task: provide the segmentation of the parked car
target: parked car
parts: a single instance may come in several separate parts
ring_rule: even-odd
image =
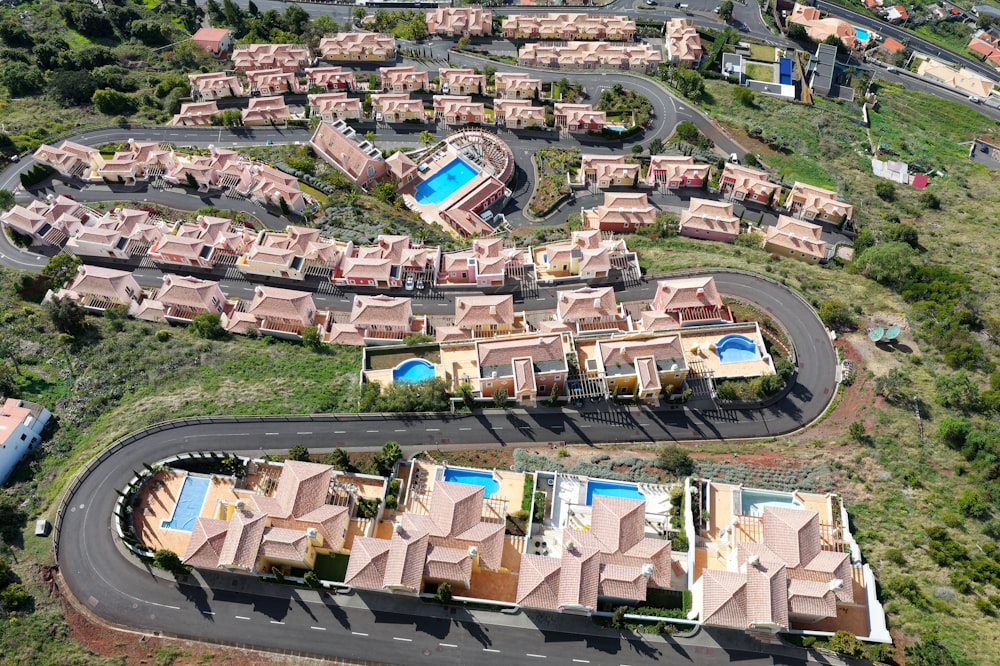
[[[887,72],[890,73],[895,73],[898,71],[896,67],[892,66],[890,66],[887,68]]]
[[[645,0],[645,4],[648,6],[656,6],[657,4],[656,0]]]
[[[413,276],[409,276],[406,280],[405,285],[405,290],[412,291],[415,287],[415,281]]]
[[[425,287],[425,282],[421,279],[416,282],[416,289],[419,290],[423,290]]]
[[[979,97],[975,95],[970,95],[968,98],[970,102],[977,103],[977,105],[981,101]]]

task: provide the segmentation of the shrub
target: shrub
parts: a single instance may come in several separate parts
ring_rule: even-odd
[[[670,473],[679,478],[692,474],[694,468],[692,459],[686,450],[676,444],[661,446],[656,459],[656,466]]]
[[[893,183],[887,180],[882,179],[877,182],[875,186],[875,193],[882,200],[890,203],[895,201],[897,197],[896,189]]]
[[[203,312],[193,317],[190,327],[193,333],[199,337],[210,340],[218,340],[226,337],[226,331],[221,324],[221,318],[219,314],[211,312]]]
[[[852,330],[855,328],[855,321],[853,313],[846,303],[837,299],[832,299],[821,302],[818,312],[821,321],[829,328],[837,331]]]
[[[177,575],[185,574],[189,572],[190,568],[183,564],[179,556],[171,550],[167,549],[159,549],[154,553],[153,563],[156,567]]]
[[[989,502],[978,489],[968,488],[963,491],[958,500],[958,507],[960,512],[965,516],[979,520],[987,519],[991,513],[991,507]]]
[[[898,565],[899,566],[906,566],[906,559],[901,549],[897,548],[889,548],[884,554],[885,559]]]
[[[165,329],[160,329],[156,332],[155,337],[156,340],[161,343],[169,341],[171,334],[170,330],[163,328]]]
[[[836,652],[853,657],[863,657],[865,645],[858,638],[849,632],[843,630],[839,630],[828,640],[828,647]]]
[[[689,548],[689,543],[686,534],[682,531],[674,535],[671,539],[672,551],[677,552],[687,552]]]
[[[985,615],[992,617],[996,616],[996,609],[987,599],[977,598],[975,601],[975,605],[978,610]]]
[[[0,600],[6,608],[17,609],[27,606],[31,601],[31,596],[23,585],[19,583],[12,583],[0,592]]]
[[[305,582],[309,587],[314,588],[320,588],[321,584],[317,575],[314,571],[307,571],[303,577]]]
[[[287,460],[309,462],[310,460],[310,452],[304,445],[294,445],[288,449]]]

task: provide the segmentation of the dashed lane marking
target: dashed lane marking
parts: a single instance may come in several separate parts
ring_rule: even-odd
[[[412,642],[413,640],[414,639],[399,637],[393,637],[393,640],[397,641],[406,642]]]
[[[324,627],[314,626],[309,627],[314,630],[322,631],[326,631],[326,628]]]
[[[249,621],[251,618],[244,616],[238,616],[238,615],[234,618],[241,620]]]
[[[363,637],[368,637],[369,634],[361,632],[359,632],[351,631],[352,635]]]

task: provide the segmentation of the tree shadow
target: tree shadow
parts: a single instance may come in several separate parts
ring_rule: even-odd
[[[322,595],[323,602],[334,618],[344,629],[350,630],[351,626],[349,617],[346,611],[338,604],[330,598],[331,595],[327,592],[323,592]]]
[[[177,588],[185,598],[189,602],[210,621],[215,622],[210,613],[211,609],[211,605],[209,601],[207,591],[199,585],[194,585],[178,582]]]

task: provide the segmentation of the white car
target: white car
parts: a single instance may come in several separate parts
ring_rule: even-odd
[[[979,97],[975,95],[970,95],[968,98],[970,102],[977,103],[977,105],[981,101]]]
[[[414,290],[415,286],[415,281],[413,276],[409,276],[406,280],[405,285],[405,289],[409,291]]]

